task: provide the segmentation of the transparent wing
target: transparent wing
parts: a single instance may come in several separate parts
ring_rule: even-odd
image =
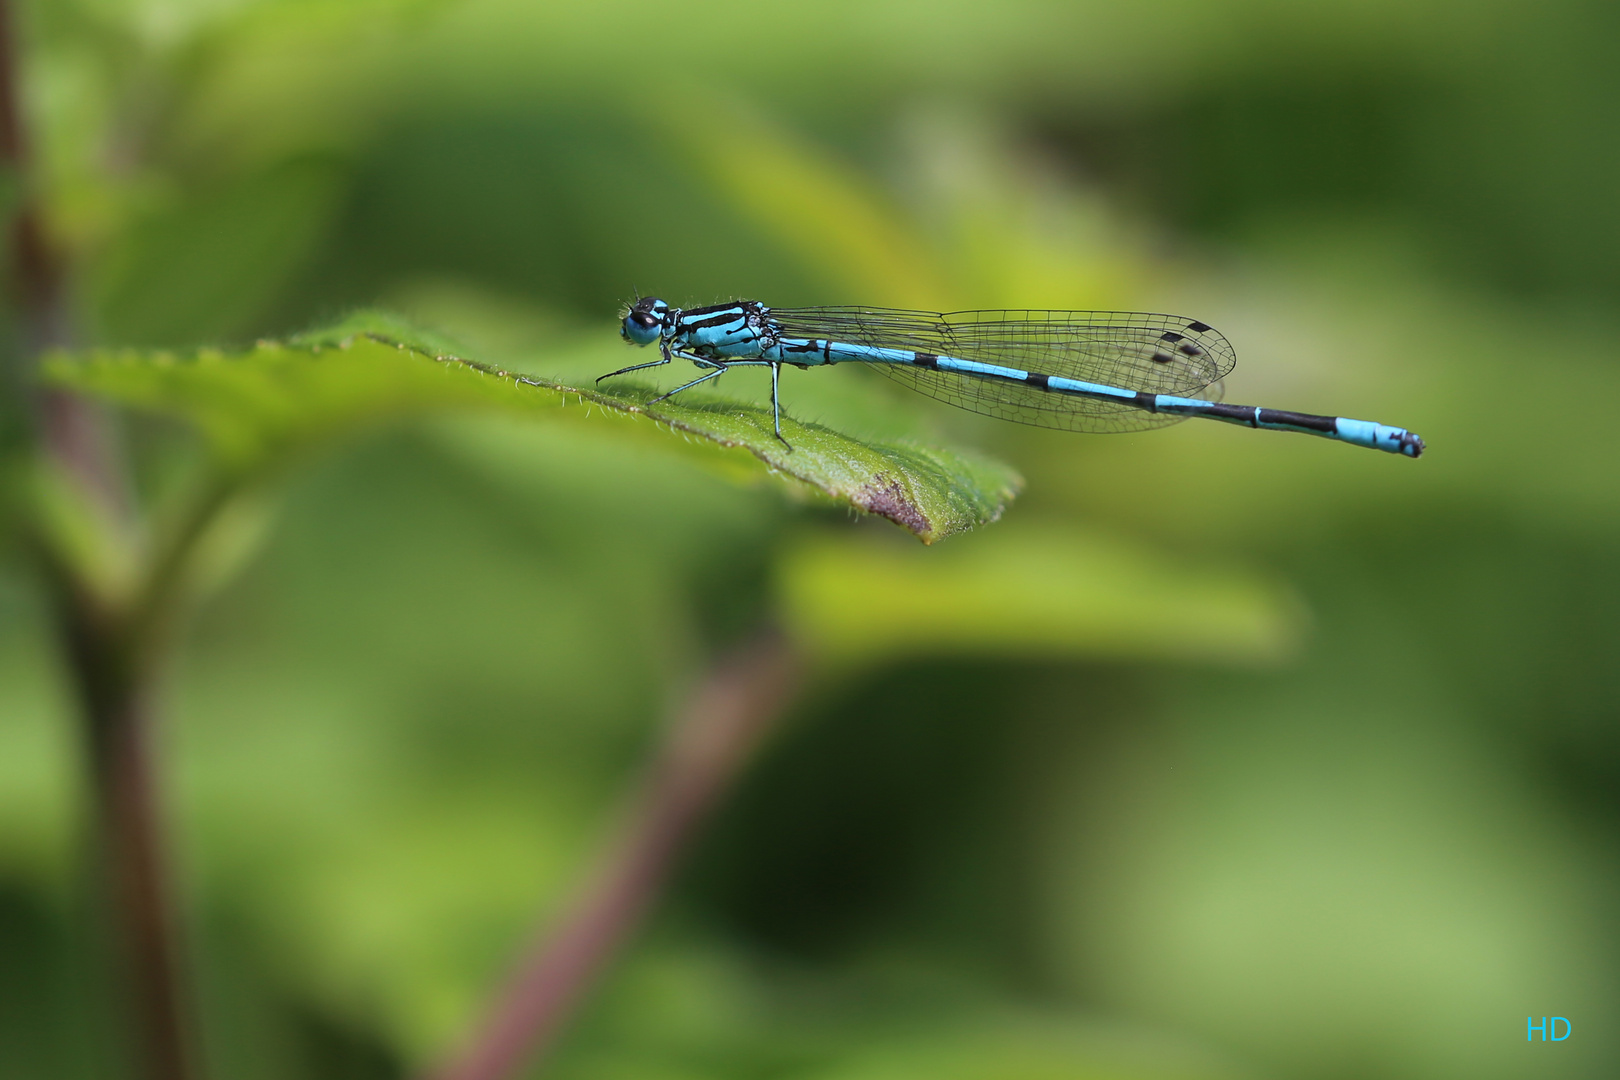
[[[869,346],[941,354],[1138,391],[1189,396],[1218,401],[1222,395],[1221,379],[1235,366],[1235,352],[1223,336],[1202,322],[1165,314],[1034,310],[1004,310],[934,313],[859,307],[827,307],[802,309],[771,309],[770,316],[787,336],[821,338]],[[889,364],[874,364],[884,374],[936,399],[972,411],[1037,426],[1091,432],[1142,430],[1178,422],[1181,417],[1149,413],[1126,405],[1048,392],[1029,385]]]

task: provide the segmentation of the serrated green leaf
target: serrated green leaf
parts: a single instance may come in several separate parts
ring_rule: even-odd
[[[823,426],[782,418],[791,449],[773,437],[771,410],[765,405],[707,401],[691,396],[656,403],[657,390],[622,382],[610,392],[579,388],[482,364],[460,355],[450,342],[439,340],[386,313],[363,312],[331,328],[233,353],[207,349],[184,355],[147,351],[109,351],[53,356],[44,367],[45,378],[58,386],[188,421],[201,430],[227,470],[243,474],[278,463],[307,446],[373,421],[436,412],[493,409],[599,424],[608,418],[628,418],[614,429],[637,438],[660,429],[687,437],[663,443],[735,471],[745,451],[771,470],[858,510],[888,518],[927,543],[996,520],[1023,483],[1009,467],[972,455],[901,442],[860,442]]]

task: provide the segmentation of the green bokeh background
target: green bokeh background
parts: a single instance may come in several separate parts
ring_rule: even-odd
[[[893,527],[802,501],[773,479],[739,484],[646,441],[470,417],[377,430],[307,464],[243,510],[235,574],[198,614],[164,686],[163,760],[208,1057],[221,1078],[393,1077],[419,1069],[456,1044],[531,926],[567,902],[676,702],[716,651],[768,615],[795,626],[817,655],[811,686],[684,861],[676,882],[577,1019],[546,1072],[562,1078],[1431,1078],[1606,1077],[1619,1069],[1620,441],[1605,402],[1620,400],[1619,9],[1589,0],[1418,0],[742,4],[488,0],[37,0],[18,11],[27,103],[51,232],[72,258],[74,312],[87,344],[248,344],[381,303],[506,365],[577,380],[625,363],[614,315],[639,289],[692,305],[748,295],[774,304],[1171,309],[1218,325],[1240,350],[1230,399],[1410,426],[1431,448],[1417,463],[1308,439],[1196,423],[1138,436],[1072,437],[960,415],[853,370],[785,374],[788,408],[856,435],[970,446],[1015,464],[1028,486],[1001,523],[926,549]],[[69,693],[23,561],[0,568],[0,1073],[18,1079],[122,1075],[83,887],[84,794]],[[129,418],[124,434],[152,460],[174,451],[167,431]],[[1525,1015],[1569,1017],[1568,1042],[1525,1042]],[[719,393],[758,401],[765,377],[738,372]]]

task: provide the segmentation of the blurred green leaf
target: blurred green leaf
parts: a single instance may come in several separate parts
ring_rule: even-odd
[[[1126,1037],[1122,1032],[1026,1023],[980,1023],[953,1030],[934,1032],[926,1037],[865,1050],[830,1068],[811,1071],[812,1080],[977,1080],[991,1076],[1001,1080],[1212,1080],[1246,1075],[1231,1063],[1169,1042]]]
[[[161,211],[141,216],[100,263],[92,289],[105,338],[126,345],[226,338],[258,319],[287,281],[317,250],[343,191],[343,173],[333,161],[300,158],[236,180],[206,197],[176,201]]]
[[[821,148],[794,138],[741,109],[691,94],[695,112],[724,115],[727,122],[693,126],[675,138],[664,128],[657,129],[671,143],[670,152],[686,157],[735,208],[827,282],[862,295],[883,295],[898,305],[947,310],[958,305],[941,271],[942,260],[868,179]]]
[[[1300,601],[1286,588],[1234,569],[1189,566],[1149,547],[1071,529],[1037,530],[1010,528],[926,560],[911,559],[909,551],[876,546],[862,538],[819,537],[779,560],[778,583],[785,620],[799,638],[824,659],[848,663],[947,652],[1054,658],[1082,655],[1132,659],[1267,662],[1287,657],[1296,646],[1305,619]]]
[[[697,396],[655,403],[657,392],[632,382],[616,384],[611,394],[493,368],[458,356],[450,345],[383,313],[367,311],[336,326],[282,342],[262,342],[243,354],[206,350],[183,356],[163,352],[99,351],[80,356],[59,354],[46,363],[46,379],[59,386],[189,421],[202,431],[229,474],[241,475],[276,464],[310,445],[370,422],[394,417],[471,409],[495,409],[600,423],[610,417],[644,418],[688,438],[668,445],[697,454],[734,473],[742,463],[730,450],[746,450],[773,472],[798,481],[829,498],[901,525],[926,543],[996,520],[1023,483],[1004,465],[965,454],[910,444],[856,441],[820,425],[783,419],[791,450],[773,436],[771,410],[763,405],[708,402]],[[635,436],[651,429],[637,422],[621,429]]]

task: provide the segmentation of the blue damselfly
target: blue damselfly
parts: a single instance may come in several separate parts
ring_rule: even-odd
[[[1407,430],[1367,421],[1221,403],[1222,381],[1235,365],[1234,350],[1223,336],[1201,321],[1159,314],[1022,310],[965,311],[945,314],[862,307],[772,309],[752,300],[685,310],[646,296],[630,306],[621,326],[622,337],[635,345],[659,344],[660,359],[614,371],[602,379],[661,365],[681,356],[705,371],[702,375],[654,400],[660,401],[740,366],[770,367],[776,435],[780,440],[779,371],[784,364],[805,368],[850,362],[866,364],[932,397],[971,411],[1036,426],[1083,432],[1137,431],[1169,424],[1192,415],[1257,428],[1299,432],[1412,457],[1422,454],[1424,441]]]

